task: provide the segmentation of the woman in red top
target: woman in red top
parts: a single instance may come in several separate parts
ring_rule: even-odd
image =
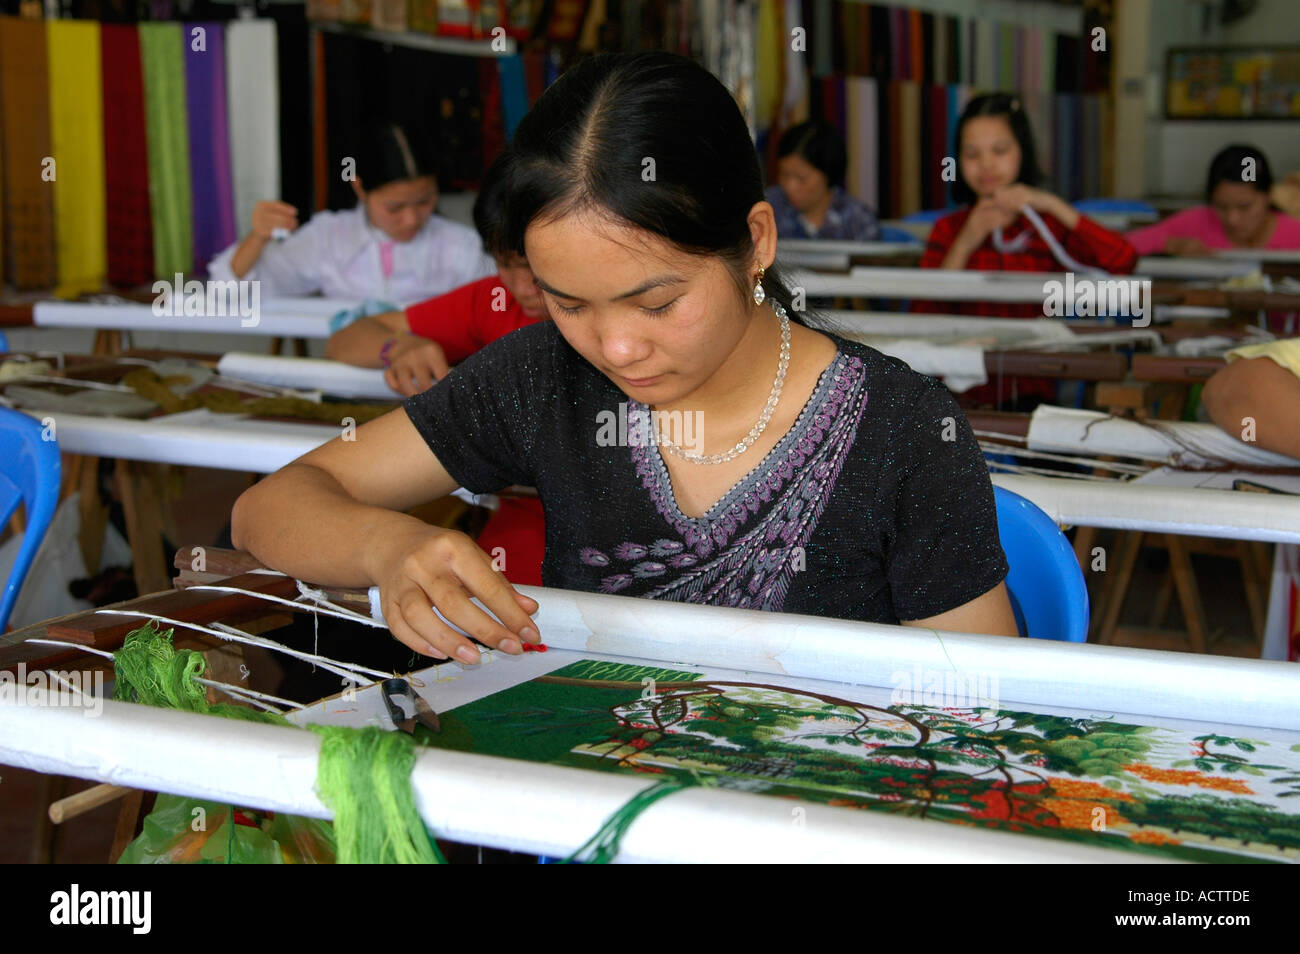
[[[1132,273],[1138,256],[1128,241],[1079,213],[1058,196],[1035,187],[1041,176],[1028,119],[1018,99],[1009,93],[993,93],[974,98],[963,111],[957,127],[958,173],[952,194],[964,207],[935,222],[920,266],[933,268],[1054,272],[1070,270],[1067,263],[1060,261],[1023,211],[1033,208],[1068,256],[1083,265],[1113,273]],[[917,303],[913,310],[1006,317],[1044,317],[1043,305],[972,302]]]
[[[486,172],[474,209],[474,221],[484,246],[496,262],[498,273],[398,311],[362,318],[332,335],[326,346],[326,357],[362,367],[385,367],[388,386],[407,396],[420,393],[448,374],[451,367],[498,338],[549,316],[526,259],[502,246],[497,224],[504,218],[499,207],[505,160],[502,156]],[[504,497],[476,541],[501,564],[496,564],[513,584],[540,585],[545,533],[542,507],[535,497]]]

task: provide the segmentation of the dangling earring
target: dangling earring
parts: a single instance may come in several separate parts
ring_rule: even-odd
[[[760,265],[753,292],[753,299],[756,305],[761,305],[767,297],[762,285],[762,281],[765,273],[765,268]]]

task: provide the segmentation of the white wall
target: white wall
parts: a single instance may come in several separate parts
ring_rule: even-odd
[[[1164,68],[1166,51],[1173,46],[1277,46],[1300,45],[1300,4],[1295,0],[1261,0],[1254,13],[1225,28],[1212,17],[1207,31],[1202,29],[1202,10],[1208,5],[1198,0],[1151,0],[1150,55],[1148,66],[1148,127],[1146,131],[1146,182],[1148,194],[1201,196],[1210,159],[1221,148],[1232,143],[1245,143],[1261,149],[1269,159],[1275,178],[1300,169],[1300,122],[1248,122],[1170,121],[1164,119]]]

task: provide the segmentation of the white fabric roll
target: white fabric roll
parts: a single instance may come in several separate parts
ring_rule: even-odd
[[[381,369],[362,368],[326,359],[263,355],[238,352],[231,352],[222,357],[218,363],[218,373],[239,380],[303,390],[318,390],[345,397],[387,400],[399,400],[402,396],[388,388]]]
[[[1081,450],[1094,455],[1112,455],[1189,464],[1202,464],[1208,461],[1199,451],[1214,458],[1252,465],[1300,468],[1300,460],[1260,449],[1237,440],[1214,425],[1191,422],[1161,422],[1155,427],[1129,420],[1110,417],[1099,412],[1042,405],[1032,415],[1027,444],[1032,450],[1077,452]]]

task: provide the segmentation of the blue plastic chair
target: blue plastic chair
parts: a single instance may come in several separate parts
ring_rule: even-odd
[[[0,353],[7,353],[9,349],[7,338],[2,330],[0,332]]]
[[[56,441],[43,439],[43,427],[40,422],[22,413],[0,407],[0,526],[7,524],[21,502],[25,504],[26,526],[16,561],[0,596],[0,632],[5,629],[22,584],[53,518],[59,500],[61,475],[60,452]]]
[[[893,226],[882,226],[879,240],[883,242],[893,242],[915,244],[920,244],[921,240],[910,232]]]
[[[1006,582],[1020,634],[1034,638],[1086,643],[1089,624],[1089,596],[1082,572],[1070,543],[1053,520],[1028,499],[995,485],[994,490],[1000,538],[1010,568]]]
[[[930,210],[925,210],[902,216],[900,221],[912,223],[932,223],[950,213],[951,209],[932,209]]]
[[[1138,200],[1115,198],[1092,198],[1077,201],[1073,204],[1077,211],[1087,214],[1095,213],[1106,214],[1141,214],[1154,216],[1158,214],[1156,209],[1148,203]]]

